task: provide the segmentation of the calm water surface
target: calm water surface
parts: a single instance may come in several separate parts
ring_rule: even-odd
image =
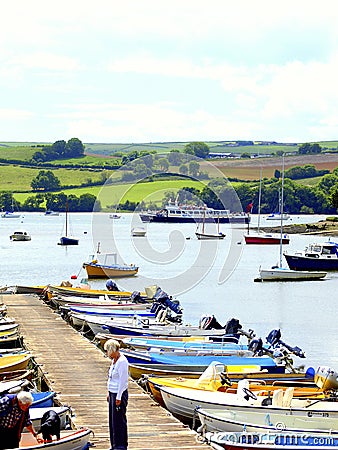
[[[109,219],[109,214],[70,214],[70,229],[80,241],[79,246],[65,247],[56,245],[64,231],[65,216],[47,216],[37,213],[26,213],[19,219],[0,219],[0,285],[36,285],[57,284],[76,275],[75,285],[86,276],[81,264],[87,260],[89,255],[95,253],[99,241],[103,252],[117,252],[120,262],[137,264],[140,268],[138,277],[116,280],[121,287],[127,290],[142,290],[147,286],[156,284],[180,300],[184,308],[185,323],[197,324],[202,314],[213,314],[223,324],[232,317],[238,318],[245,329],[252,328],[257,335],[265,339],[269,331],[281,327],[283,340],[291,345],[299,345],[306,353],[307,357],[304,361],[296,358],[296,364],[314,365],[328,365],[338,370],[338,314],[337,310],[338,272],[328,274],[326,280],[318,281],[258,283],[253,281],[258,275],[259,266],[270,267],[279,261],[280,251],[279,246],[244,246],[242,238],[245,228],[221,225],[221,231],[227,234],[224,241],[198,241],[195,237],[195,224],[141,224],[137,215],[125,214],[118,220]],[[321,236],[291,235],[291,242],[284,250],[303,249],[307,243],[328,240]],[[10,242],[9,235],[20,228],[28,231],[33,239],[28,242]],[[315,222],[324,217],[316,216],[295,216],[285,223],[306,223]],[[147,230],[147,238],[132,238],[130,234],[132,226],[144,226]],[[92,287],[105,287],[105,280],[90,281]],[[261,218],[261,226],[279,225]],[[257,217],[253,216],[252,225],[257,224]]]

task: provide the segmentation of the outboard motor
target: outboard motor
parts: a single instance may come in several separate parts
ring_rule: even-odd
[[[242,327],[238,319],[232,318],[225,324],[224,329],[225,334],[237,334]]]
[[[162,305],[165,307],[167,307],[176,314],[182,314],[182,309],[178,300],[172,300],[172,297],[169,297],[167,293],[165,292],[160,288],[158,288],[154,296],[153,303],[154,301],[153,305],[157,303],[158,304]]]
[[[142,298],[141,293],[138,291],[133,291],[131,295],[131,302],[134,303],[145,303],[146,300]]]
[[[223,329],[223,327],[217,320],[214,315],[210,316],[205,316],[201,317],[200,322],[200,328],[206,330],[219,329]]]
[[[253,352],[254,355],[261,356],[263,355],[263,342],[261,338],[257,338],[259,339],[252,339],[248,346],[248,349]]]
[[[276,330],[272,330],[266,338],[267,342],[273,347],[278,343],[280,342],[281,334],[281,333],[280,329],[274,329]]]
[[[111,279],[109,279],[106,283],[106,287],[108,291],[120,291],[120,290],[117,285],[116,282]]]
[[[272,330],[269,334],[266,339],[270,346],[276,349],[283,347],[289,352],[301,358],[306,358],[305,354],[303,350],[297,346],[293,347],[286,343],[281,340],[281,333],[280,329],[276,330]]]

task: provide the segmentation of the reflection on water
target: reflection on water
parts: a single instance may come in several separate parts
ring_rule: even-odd
[[[47,217],[42,214],[31,213],[20,219],[0,219],[0,285],[35,285],[58,284],[63,280],[69,280],[73,274],[80,279],[86,276],[81,264],[95,251],[100,240],[102,251],[117,251],[120,261],[139,265],[139,276],[127,279],[116,280],[126,290],[143,290],[146,285],[158,284],[169,293],[177,296],[183,305],[185,321],[196,325],[202,314],[214,314],[222,324],[232,317],[238,318],[245,329],[252,328],[263,340],[273,328],[281,328],[283,340],[291,345],[298,345],[307,353],[307,360],[296,359],[296,363],[310,365],[328,365],[338,370],[338,353],[336,347],[338,340],[336,294],[338,287],[338,272],[329,274],[325,280],[319,281],[255,283],[259,267],[270,267],[279,261],[279,246],[244,246],[241,237],[246,228],[233,230],[230,226],[222,225],[220,230],[227,235],[225,241],[199,242],[195,236],[196,226],[192,224],[143,224],[148,230],[145,238],[131,237],[130,232],[133,226],[139,225],[137,216],[125,214],[118,220],[109,219],[109,214],[92,214],[70,214],[69,218],[74,235],[79,239],[79,246],[65,247],[57,245],[64,228],[65,215]],[[286,246],[288,250],[302,249],[308,242],[325,241],[326,237],[292,235],[290,245]],[[11,242],[8,236],[18,229],[26,229],[31,235],[33,240],[26,242]],[[292,222],[301,223],[317,222],[322,216],[297,216],[292,218]],[[104,288],[105,280],[90,281],[92,287]],[[221,275],[224,266],[230,275],[223,283]],[[257,217],[253,216],[252,225],[256,223]],[[264,222],[261,217],[261,225],[265,227]],[[266,221],[269,227],[272,221]]]

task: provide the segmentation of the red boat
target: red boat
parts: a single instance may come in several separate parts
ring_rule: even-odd
[[[248,244],[269,245],[279,245],[281,242],[281,235],[279,234],[263,233],[251,234],[247,233],[249,234],[244,235],[245,243]],[[282,238],[282,244],[289,244],[290,240],[288,235],[283,233]]]

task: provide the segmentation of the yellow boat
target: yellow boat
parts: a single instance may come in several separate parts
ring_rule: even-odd
[[[123,264],[119,264],[117,261],[117,253],[99,253],[95,255],[90,255],[88,262],[83,263],[83,267],[86,271],[89,279],[98,278],[116,278],[133,276],[137,274],[139,268],[133,264],[129,265]]]
[[[18,333],[19,326],[17,323],[13,323],[11,324],[7,324],[1,325],[0,330],[0,338],[5,337],[7,337]]]
[[[242,373],[242,378],[246,378],[246,373],[253,373],[255,369],[258,374],[259,370],[249,366],[228,366],[226,372],[222,372],[220,365],[214,365],[210,365],[198,379],[190,379],[179,377],[159,377],[149,376],[145,377],[143,384],[147,386],[155,400],[163,407],[164,403],[161,393],[161,387],[168,387],[172,388],[179,387],[202,390],[232,393],[237,393],[238,382],[232,383],[231,381],[232,373]],[[268,396],[278,389],[284,392],[289,386],[294,386],[293,397],[314,398],[319,399],[327,397],[325,393],[320,387],[316,386],[313,382],[308,384],[304,381],[298,384],[296,381],[279,380],[263,379],[250,380],[250,391],[257,396]]]
[[[11,354],[3,356],[0,359],[0,373],[13,371],[26,369],[31,358],[31,354],[28,352],[22,352],[24,353],[15,354]]]

